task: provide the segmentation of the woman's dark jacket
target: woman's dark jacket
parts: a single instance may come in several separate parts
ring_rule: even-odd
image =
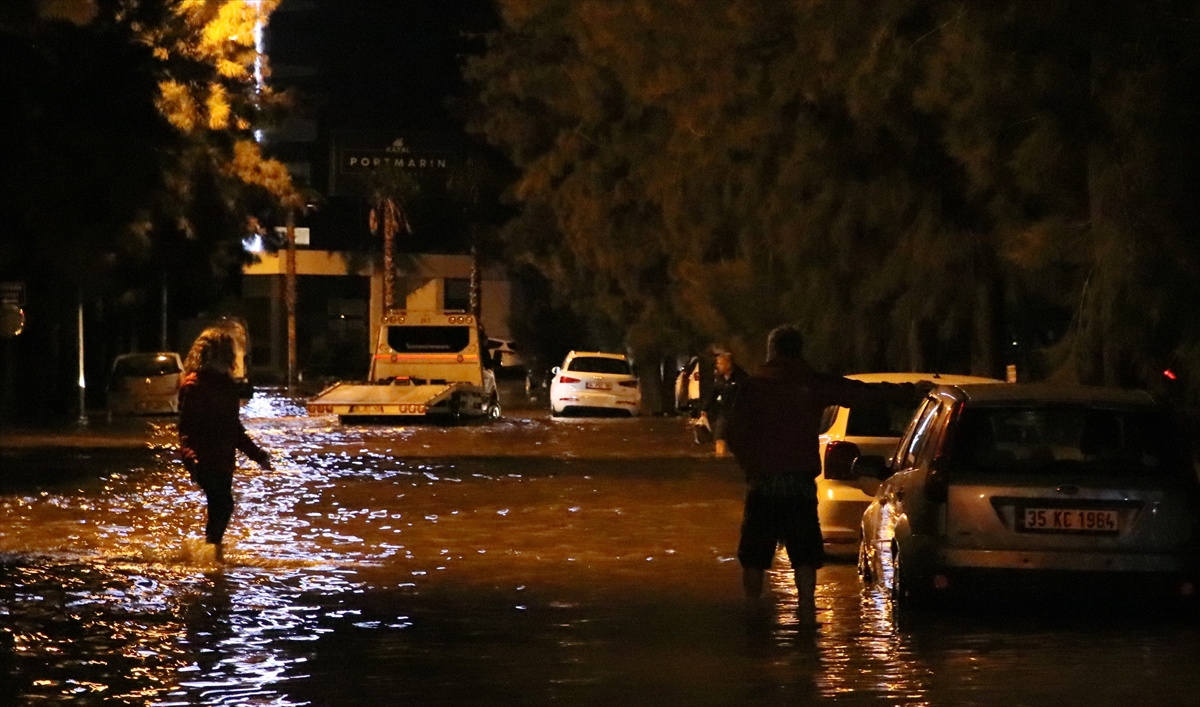
[[[236,450],[240,450],[257,463],[269,457],[246,433],[239,419],[240,402],[237,386],[230,376],[212,370],[200,370],[186,375],[180,389],[179,398],[180,413],[178,427],[182,457],[186,468],[194,473],[197,468],[233,471]]]

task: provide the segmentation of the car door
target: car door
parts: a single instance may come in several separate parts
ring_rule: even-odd
[[[885,550],[890,546],[902,500],[906,493],[904,487],[906,477],[910,474],[917,447],[921,440],[917,432],[921,429],[931,410],[936,410],[936,402],[930,397],[921,403],[901,440],[889,465],[892,472],[879,486],[863,518],[863,538],[872,544],[875,551]]]
[[[928,461],[936,447],[936,443],[945,425],[945,412],[948,408],[932,397],[926,399],[917,412],[898,448],[892,466],[894,472],[882,485],[875,496],[883,510],[881,514],[880,540],[889,540],[895,537],[898,528],[911,524],[911,516],[921,516],[927,504],[921,489],[928,466]]]

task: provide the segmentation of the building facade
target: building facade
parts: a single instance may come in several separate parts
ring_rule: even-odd
[[[296,341],[299,380],[355,379],[365,377],[383,314],[383,270],[378,258],[354,253],[296,249]],[[242,310],[250,335],[250,377],[258,383],[287,381],[288,354],[285,253],[263,254],[257,263],[244,267]],[[427,254],[408,256],[398,265],[394,283],[396,308],[412,311],[471,311],[473,259],[468,255]],[[481,268],[478,289],[481,323],[488,337],[508,339],[512,303],[512,285],[501,267]]]

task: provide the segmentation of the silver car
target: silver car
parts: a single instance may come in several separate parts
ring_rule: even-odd
[[[116,357],[109,378],[107,389],[108,415],[169,415],[178,413],[178,395],[183,376],[182,360],[176,352],[155,352],[124,354]]]
[[[898,605],[919,604],[969,588],[995,592],[1004,587],[1075,591],[1083,597],[1135,588],[1189,596],[1195,591],[1200,485],[1191,456],[1169,415],[1143,392],[1016,384],[943,386],[934,389],[917,412],[890,461],[862,455],[850,444],[828,453],[825,474],[839,477],[877,476],[883,480],[863,516],[859,568],[864,581],[884,585]]]
[[[822,422],[819,449],[823,462],[829,445],[842,441],[854,443],[863,455],[887,455],[896,447],[920,401],[909,403],[891,403],[863,404],[851,408],[832,406],[826,409]],[[828,554],[854,556],[860,545],[861,518],[879,485],[879,480],[863,479],[853,482],[830,479],[823,474],[816,478],[820,527]],[[871,383],[914,383],[929,381],[940,384],[971,384],[1004,383],[1000,380],[981,377],[932,373],[867,373],[847,375],[846,378]]]

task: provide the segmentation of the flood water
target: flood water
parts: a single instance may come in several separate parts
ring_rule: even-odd
[[[240,468],[226,566],[216,566],[202,540],[203,498],[175,460],[173,425],[168,421],[147,425],[145,450],[5,456],[4,464],[21,466],[21,478],[36,478],[39,467],[76,469],[69,481],[0,490],[0,705],[770,705],[823,703],[853,705],[1200,705],[1200,629],[1193,618],[1134,605],[1091,610],[1062,605],[983,608],[919,617],[897,617],[883,596],[861,590],[852,563],[832,563],[818,573],[819,628],[803,628],[795,619],[789,572],[771,573],[772,611],[747,611],[740,596],[740,572],[734,554],[741,509],[739,472],[691,443],[681,419],[555,420],[540,412],[514,411],[496,424],[459,427],[340,426],[334,418],[309,418],[288,400],[261,393],[242,411],[248,430],[276,455],[274,471]]]

